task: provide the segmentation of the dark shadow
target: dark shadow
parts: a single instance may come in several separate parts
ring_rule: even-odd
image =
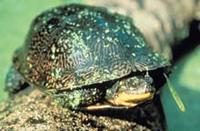
[[[196,20],[194,20],[190,23],[189,36],[181,41],[176,41],[173,47],[172,46],[173,59],[173,63],[174,61],[173,65],[175,63],[186,55],[193,51],[195,48],[196,47],[200,44],[200,21]]]

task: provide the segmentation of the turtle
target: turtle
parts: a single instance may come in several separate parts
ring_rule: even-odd
[[[74,109],[97,110],[109,108],[132,108],[144,102],[151,100],[156,92],[154,85],[154,78],[150,76],[152,71],[164,69],[170,65],[169,61],[149,47],[144,37],[137,28],[130,17],[113,12],[109,12],[106,8],[79,4],[71,4],[55,7],[45,11],[37,16],[33,21],[23,46],[17,49],[14,53],[12,63],[6,79],[6,89],[10,94],[14,94],[28,87],[35,87],[48,94],[60,105],[67,108]]]

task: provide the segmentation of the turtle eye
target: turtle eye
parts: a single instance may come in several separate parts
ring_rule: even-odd
[[[49,25],[57,25],[59,22],[58,18],[52,18],[46,23]]]

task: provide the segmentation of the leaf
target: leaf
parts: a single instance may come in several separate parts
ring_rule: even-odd
[[[175,101],[177,105],[180,110],[180,111],[185,112],[185,107],[183,102],[180,97],[180,96],[171,83],[169,79],[165,73],[164,76],[166,78],[167,84],[171,94]]]

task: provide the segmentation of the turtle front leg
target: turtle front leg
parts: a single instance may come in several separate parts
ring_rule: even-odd
[[[105,89],[97,88],[83,87],[85,88],[81,88],[72,90],[66,90],[51,92],[46,92],[51,95],[52,95],[55,101],[56,102],[63,107],[67,107],[75,110],[79,110],[83,109],[84,110],[88,106],[94,103],[101,101],[105,96]]]
[[[6,78],[5,87],[6,87],[5,90],[9,92],[9,95],[12,95],[18,93],[19,91],[24,89],[28,87],[29,85],[18,71],[12,66],[11,66],[7,74]]]

